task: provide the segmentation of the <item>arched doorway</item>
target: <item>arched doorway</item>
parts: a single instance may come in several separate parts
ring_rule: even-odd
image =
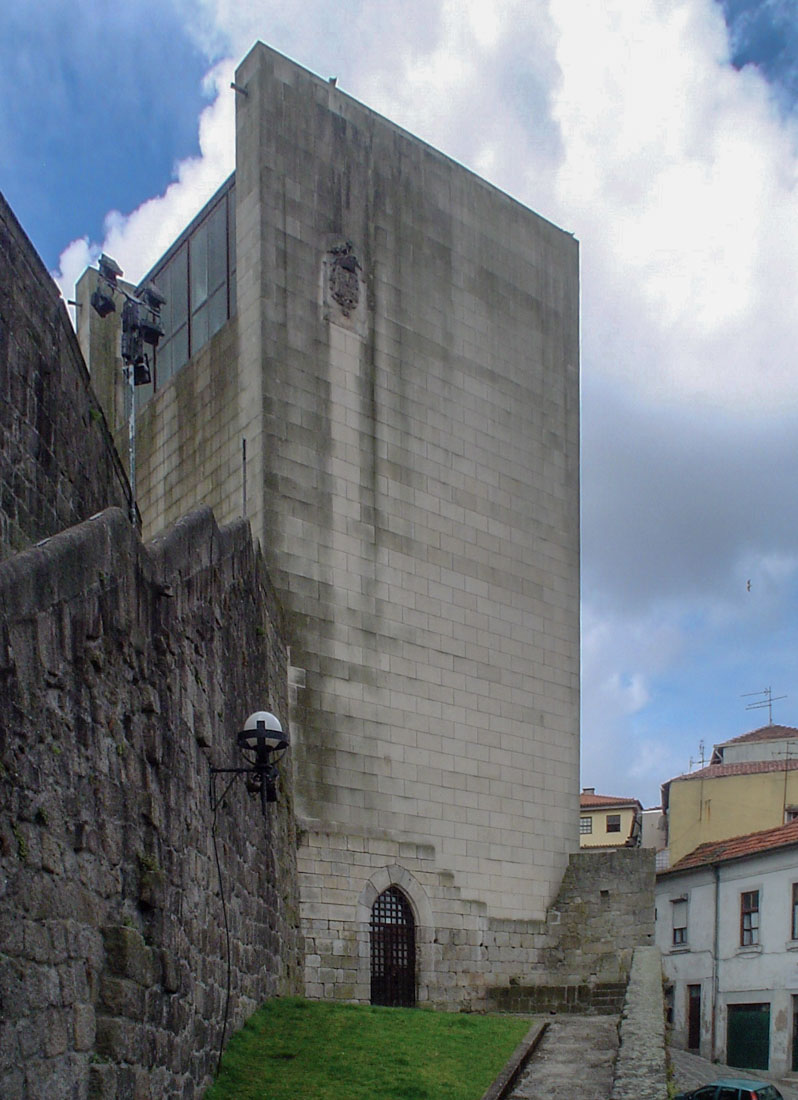
[[[370,924],[371,983],[371,1003],[377,1005],[400,1006],[413,1006],[416,1002],[416,978],[415,923],[411,907],[404,895],[397,887],[391,886],[379,895],[372,906]]]

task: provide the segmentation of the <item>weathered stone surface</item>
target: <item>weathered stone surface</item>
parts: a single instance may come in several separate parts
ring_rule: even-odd
[[[161,983],[164,990],[168,993],[173,993],[178,992],[181,986],[180,970],[179,965],[173,953],[167,950],[162,950],[160,954],[161,970]]]
[[[94,1044],[96,1035],[96,1016],[94,1006],[90,1004],[75,1005],[74,1012],[74,1047],[76,1051],[84,1051],[91,1050]]]
[[[146,945],[142,937],[136,929],[124,925],[107,928],[104,933],[104,942],[106,954],[106,967],[109,973],[131,979],[142,985],[151,985],[154,979],[154,964],[151,951]]]
[[[146,549],[122,512],[115,508],[0,563],[0,635],[13,639],[0,675],[0,820],[7,840],[0,856],[0,928],[3,932],[0,978],[3,1021],[0,1063],[9,1096],[192,1096],[204,1088],[216,1063],[226,986],[226,954],[209,804],[209,767],[238,765],[233,735],[250,711],[265,708],[287,715],[287,659],[280,611],[245,523],[220,530],[207,509],[193,515]],[[301,988],[291,776],[281,776],[280,799],[264,822],[259,802],[238,779],[216,814],[219,853],[233,939],[232,999],[228,1035],[267,996]],[[19,1064],[25,1065],[23,1090],[16,1092]]]
[[[626,990],[626,982],[590,985],[584,984],[556,985],[545,984],[533,985],[513,985],[503,988],[490,990],[490,1008],[498,1011],[516,1013],[559,1013],[612,1015],[617,1017],[623,1006]]]
[[[655,865],[653,849],[624,848],[610,851],[581,850],[572,855],[557,897],[548,915],[549,929],[557,934],[542,954],[541,961],[551,974],[561,973],[571,982],[588,981],[592,984],[625,983],[634,951],[639,947],[653,944]]]
[[[21,1068],[13,1068],[5,1072],[0,1072],[0,1095],[10,1097],[20,1097],[24,1095],[25,1081],[25,1075]]]
[[[651,946],[637,949],[634,954],[620,1029],[620,1047],[610,1100],[665,1100],[668,1094],[666,1065],[664,1003],[663,999],[661,954],[658,948]]]
[[[554,1012],[617,1014],[621,1009],[634,950],[652,944],[654,923],[654,851],[630,848],[611,852],[581,851],[573,854],[557,896],[544,922],[530,922],[525,930],[520,922],[492,922],[494,942],[487,950],[492,962],[486,981],[486,1006],[513,1012]]]
[[[553,1018],[542,1040],[512,1091],[508,1093],[509,1100],[598,1100],[607,1096],[613,1079],[613,1068],[618,1047],[617,1021],[615,1017],[600,1017],[570,1016]]]
[[[117,1082],[117,1076],[116,1067],[109,1064],[94,1064],[89,1066],[87,1100],[116,1100],[118,1095],[116,1086]]]
[[[100,405],[91,391],[89,376],[58,290],[5,201],[0,194],[0,559],[84,519],[110,504],[126,507],[128,489],[124,470],[114,448]],[[0,666],[4,663],[3,645],[0,637]],[[44,662],[47,669],[54,670],[52,657]]]

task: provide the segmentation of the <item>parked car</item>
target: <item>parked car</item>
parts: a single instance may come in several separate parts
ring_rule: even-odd
[[[727,1078],[680,1093],[673,1100],[783,1100],[781,1092],[771,1084],[761,1081]]]

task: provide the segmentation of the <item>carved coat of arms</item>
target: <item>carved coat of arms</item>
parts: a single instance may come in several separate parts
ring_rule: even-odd
[[[362,269],[354,253],[352,243],[347,241],[330,249],[329,254],[331,258],[329,274],[329,288],[331,297],[338,303],[345,317],[349,317],[351,312],[356,309],[360,298],[360,290],[359,273]]]

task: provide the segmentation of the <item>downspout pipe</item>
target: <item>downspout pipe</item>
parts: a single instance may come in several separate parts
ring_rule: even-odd
[[[714,930],[713,953],[713,979],[711,1029],[711,1059],[714,1063],[718,1060],[716,1050],[718,1005],[719,993],[719,970],[720,966],[719,943],[719,901],[720,867],[718,863],[711,864],[714,875],[715,888],[714,895]]]

